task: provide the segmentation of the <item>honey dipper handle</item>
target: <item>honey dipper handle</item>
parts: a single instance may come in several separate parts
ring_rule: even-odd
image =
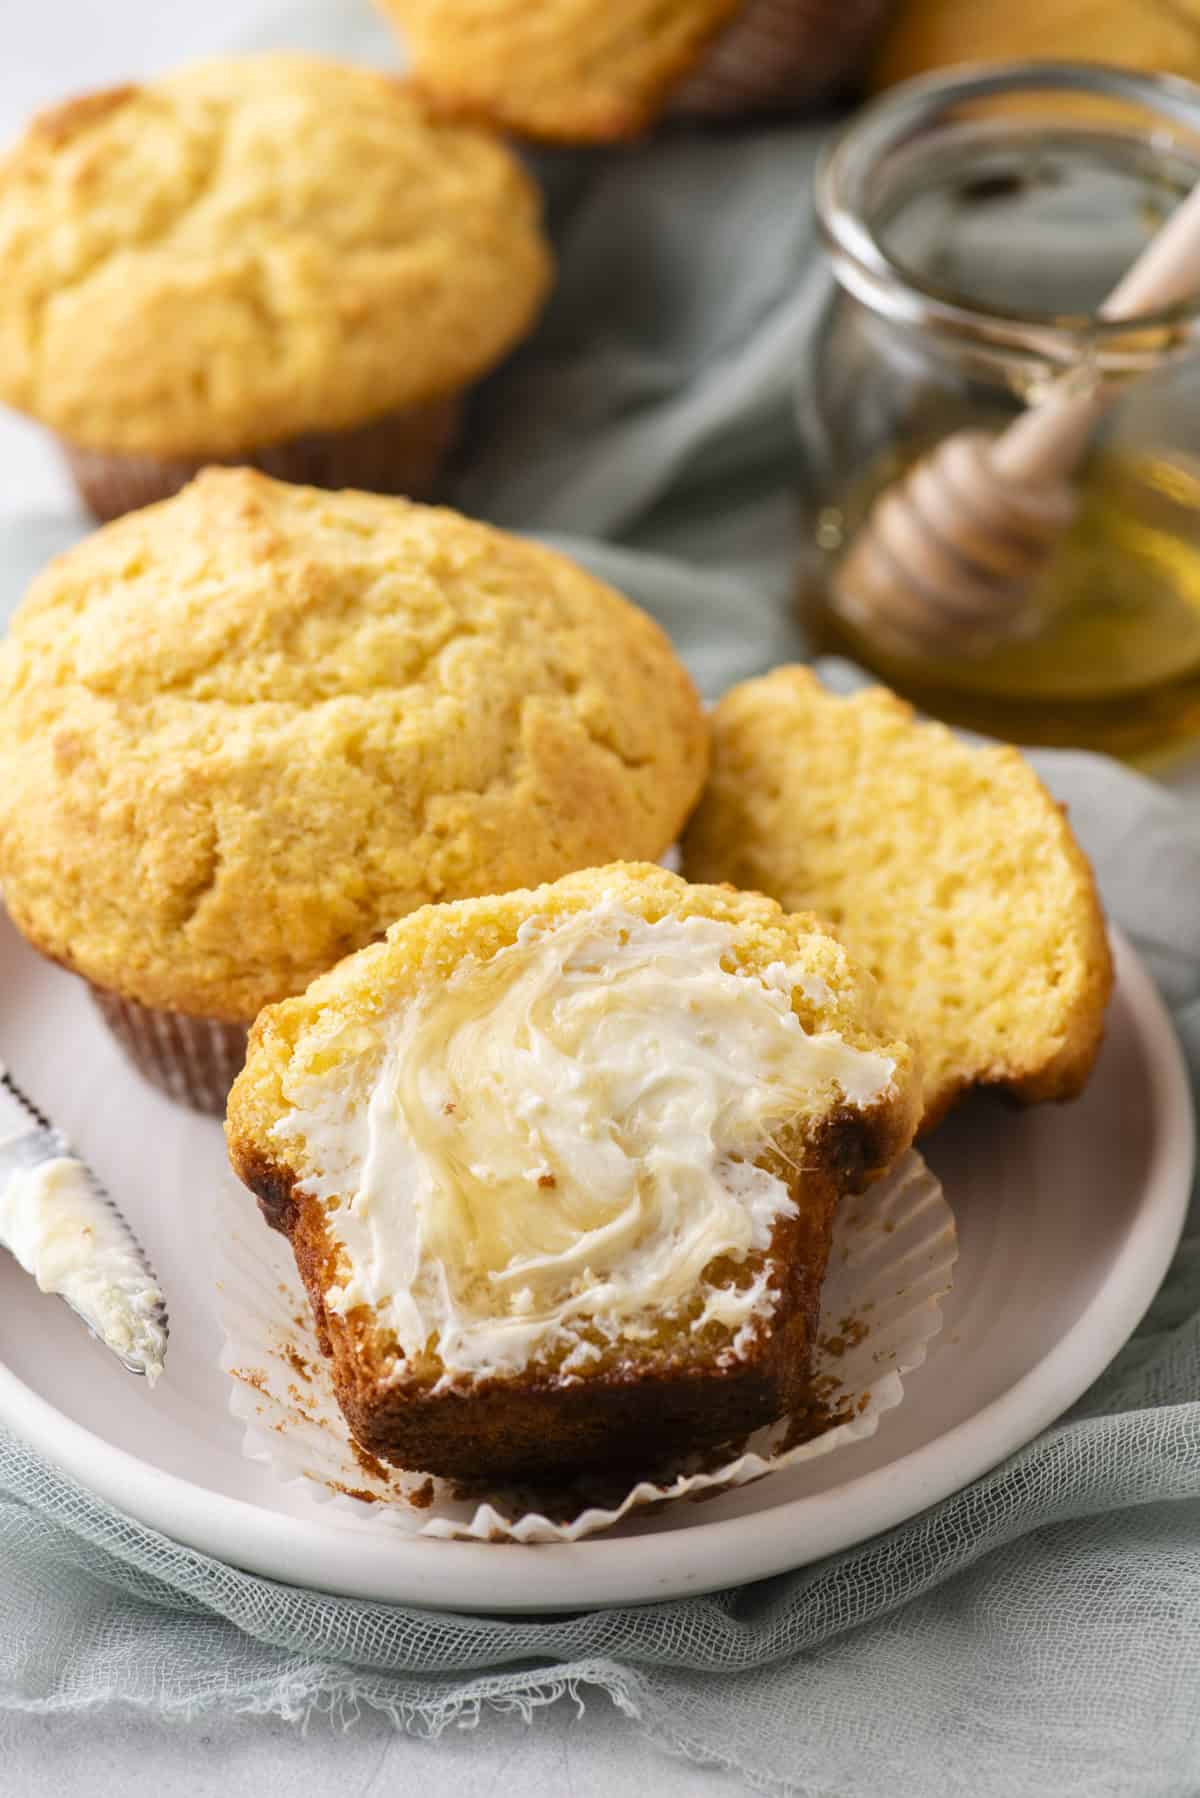
[[[1066,478],[1081,457],[1093,428],[1111,395],[1099,385],[1080,392],[1077,379],[1068,373],[1038,406],[1024,413],[997,439],[989,460],[1003,479],[1024,485],[1039,481]],[[1101,318],[1118,321],[1165,309],[1200,294],[1200,186],[1198,182],[1144,249],[1099,309]]]
[[[1100,307],[1100,314],[1104,319],[1119,320],[1132,318],[1144,313],[1161,311],[1200,294],[1200,181],[1184,201],[1179,204]]]

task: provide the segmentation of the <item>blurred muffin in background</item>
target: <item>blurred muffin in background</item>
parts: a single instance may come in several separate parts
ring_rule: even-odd
[[[550,282],[552,262],[540,228],[538,193],[508,151],[486,132],[434,120],[421,99],[385,75],[300,55],[268,54],[206,62],[149,83],[85,95],[38,117],[0,166],[0,400],[44,422],[59,436],[84,498],[105,519],[175,492],[206,462],[249,462],[285,479],[411,494],[428,493],[455,435],[463,392],[528,331]]]
[[[622,139],[641,134],[666,113],[683,113],[719,118],[770,112],[792,112],[818,105],[860,78],[876,30],[891,0],[685,0],[537,0],[377,0],[404,33],[420,85],[447,108],[488,120],[529,138],[568,143]]]

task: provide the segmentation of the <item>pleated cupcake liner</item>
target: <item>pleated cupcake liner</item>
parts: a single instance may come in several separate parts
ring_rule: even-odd
[[[462,396],[455,393],[346,431],[310,433],[232,456],[164,457],[90,449],[60,440],[61,449],[84,503],[101,523],[169,497],[186,485],[203,467],[217,464],[253,467],[282,481],[333,489],[348,488],[418,498],[430,496],[457,438],[463,406]]]
[[[202,1112],[224,1117],[228,1092],[245,1062],[247,1027],[220,1020],[200,1018],[149,1007],[89,982],[89,994],[111,1032],[141,1076],[175,1100]]]
[[[836,1219],[811,1384],[815,1407],[754,1433],[718,1466],[682,1465],[675,1477],[602,1491],[597,1480],[551,1494],[509,1486],[482,1493],[426,1473],[386,1467],[355,1442],[337,1405],[326,1361],[318,1346],[308,1301],[285,1240],[262,1226],[251,1198],[235,1186],[226,1194],[221,1222],[224,1262],[219,1304],[224,1340],[220,1363],[230,1378],[230,1408],[243,1428],[243,1452],[288,1484],[300,1482],[331,1517],[352,1516],[376,1528],[435,1538],[528,1543],[572,1542],[612,1527],[632,1515],[711,1497],[864,1441],[904,1398],[903,1376],[920,1366],[939,1330],[957,1253],[954,1219],[939,1182],[914,1150],[865,1193],[844,1202]]]

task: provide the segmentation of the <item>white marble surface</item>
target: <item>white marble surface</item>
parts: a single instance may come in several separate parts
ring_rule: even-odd
[[[522,1793],[522,1798],[645,1798],[725,1798],[744,1789],[740,1780],[667,1758],[596,1693],[582,1718],[569,1700],[539,1713],[529,1726],[514,1717],[487,1717],[474,1731],[453,1730],[435,1743],[402,1736],[379,1718],[369,1718],[345,1735],[318,1721],[306,1731],[274,1721],[208,1719],[198,1724],[161,1724],[126,1710],[81,1718],[0,1716],[0,1790],[6,1798],[77,1798],[283,1798],[298,1791],[362,1798],[419,1791],[423,1798],[491,1798],[492,1794]],[[197,8],[155,0],[40,0],[0,7],[0,142],[10,138],[33,109],[72,92],[130,78],[202,54],[268,45],[337,48],[360,59],[396,64],[397,48],[363,0],[207,0]],[[0,411],[0,512],[19,512],[61,504],[65,478],[43,432]]]

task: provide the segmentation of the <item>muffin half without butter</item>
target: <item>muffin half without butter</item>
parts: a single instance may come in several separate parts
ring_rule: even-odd
[[[511,889],[623,855],[658,856],[672,843],[704,780],[707,725],[689,679],[655,622],[562,556],[444,511],[393,498],[298,488],[250,471],[209,470],[177,497],[114,522],[47,567],[24,601],[0,650],[0,887],[14,923],[39,950],[84,976],[141,1070],[176,1096],[219,1113],[243,1055],[246,1028],[262,1005],[303,990],[317,974],[426,902]]]
[[[921,722],[896,695],[877,687],[844,698],[825,690],[808,668],[786,666],[729,690],[713,711],[714,771],[682,845],[685,869],[696,880],[732,880],[768,893],[790,908],[811,908],[829,923],[871,970],[919,1036],[925,1065],[924,1131],[932,1128],[973,1087],[997,1090],[1023,1103],[1067,1100],[1082,1092],[1098,1054],[1114,975],[1094,876],[1065,816],[1029,765],[1013,747],[968,745],[938,723]]]
[[[537,890],[425,908],[255,1023],[246,1066],[231,1094],[227,1130],[234,1167],[292,1243],[350,1428],[370,1452],[404,1467],[471,1478],[564,1477],[598,1466],[648,1472],[677,1455],[729,1442],[803,1402],[835,1204],[909,1144],[920,1101],[913,1051],[878,1016],[873,983],[811,918],[787,915],[762,896],[691,885],[655,866],[617,865],[575,874]]]
[[[102,519],[175,492],[206,462],[253,463],[284,479],[418,495],[428,493],[455,433],[464,391],[526,333],[546,291],[551,271],[535,190],[507,150],[487,132],[439,122],[399,82],[367,70],[288,53],[203,62],[151,83],[84,95],[36,118],[0,168],[0,400],[45,422],[59,436],[82,493]]]

